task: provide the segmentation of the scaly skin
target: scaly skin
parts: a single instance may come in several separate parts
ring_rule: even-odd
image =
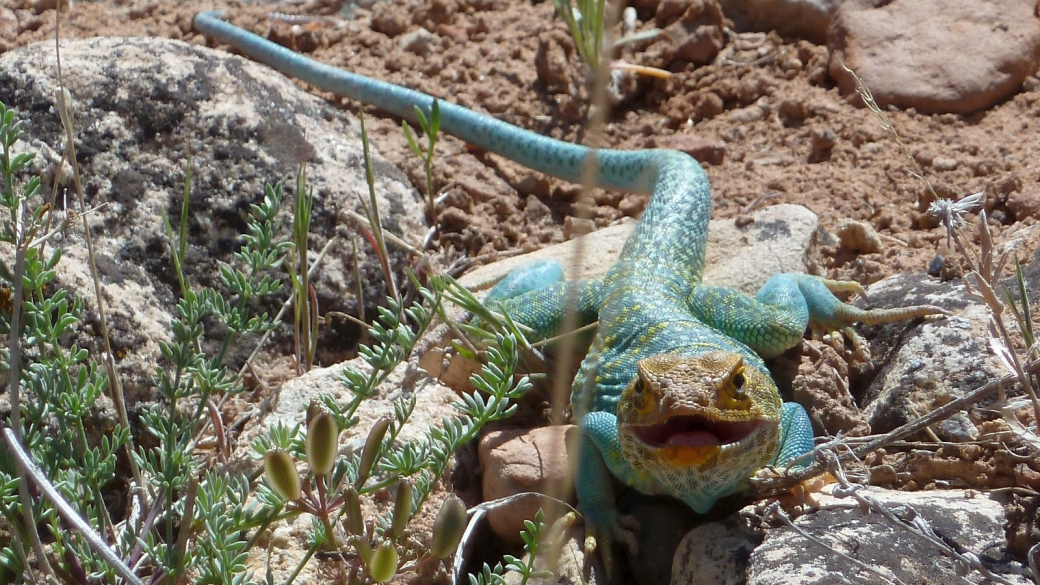
[[[849,333],[852,322],[880,323],[940,313],[942,309],[926,306],[865,312],[840,302],[831,291],[856,289],[859,285],[796,274],[776,274],[753,298],[728,288],[700,284],[711,205],[709,183],[699,164],[686,154],[665,150],[594,150],[545,137],[449,103],[440,102],[441,130],[534,169],[573,182],[580,181],[588,158],[594,157],[599,187],[653,193],[647,208],[617,261],[602,280],[564,283],[558,266],[540,264],[517,271],[491,292],[486,301],[534,330],[540,340],[559,332],[570,297],[575,300],[579,326],[599,320],[597,333],[572,387],[572,411],[582,432],[575,480],[589,544],[597,540],[609,564],[611,541],[617,537],[635,549],[635,537],[619,522],[610,475],[646,494],[669,494],[704,514],[720,498],[733,493],[761,466],[786,463],[813,448],[811,425],[802,407],[783,403],[762,359],[772,357],[795,345],[808,328]],[[376,106],[412,121],[416,105],[429,115],[432,96],[321,64],[220,20],[220,12],[198,13],[194,25],[203,33],[285,73],[323,89]]]

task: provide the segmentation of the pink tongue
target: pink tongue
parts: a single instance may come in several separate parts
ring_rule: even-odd
[[[721,444],[717,436],[707,431],[694,431],[688,432],[674,433],[667,438],[666,444],[672,446],[686,446],[719,445]]]

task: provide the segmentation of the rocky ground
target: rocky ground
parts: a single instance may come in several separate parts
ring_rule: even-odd
[[[618,56],[631,63],[668,70],[671,78],[629,77],[622,85],[622,96],[600,125],[589,125],[591,99],[584,70],[550,2],[487,0],[396,0],[349,8],[332,1],[267,5],[191,0],[180,2],[113,0],[79,3],[62,14],[61,37],[154,36],[207,44],[191,27],[197,10],[227,8],[232,22],[333,65],[417,89],[560,139],[615,148],[678,148],[702,160],[713,187],[716,218],[745,218],[757,208],[783,203],[803,204],[819,217],[820,236],[806,268],[833,277],[872,283],[899,272],[930,273],[947,282],[963,276],[969,264],[949,246],[946,230],[926,210],[936,196],[958,200],[979,191],[995,243],[1017,242],[1016,254],[1026,262],[1033,257],[1040,237],[1021,237],[1040,220],[1040,144],[1035,137],[1040,105],[1040,82],[1035,75],[1040,37],[1033,4],[1006,0],[992,14],[966,7],[943,7],[943,24],[922,25],[940,11],[923,1],[872,26],[868,2],[855,1],[834,20],[776,34],[733,31],[740,3],[703,0],[637,0],[637,29],[662,28],[668,35],[628,46]],[[441,139],[435,165],[435,187],[444,197],[430,254],[443,267],[466,255],[482,263],[564,241],[573,235],[640,215],[646,196],[592,191],[538,175],[496,155],[475,151],[453,137]],[[998,454],[994,443],[955,445],[949,441],[931,458],[912,450],[876,461],[876,484],[907,488],[955,486],[973,488],[1037,487],[1040,468]],[[0,52],[54,37],[56,12],[47,0],[0,0]],[[409,149],[397,121],[365,107],[374,146],[422,191],[425,179],[421,162]],[[1036,539],[1036,504],[1023,500],[1013,505],[1014,526],[1006,528],[1012,549],[1021,556]],[[855,95],[851,77],[836,63],[838,49],[864,78],[884,107],[899,141]],[[1000,41],[948,43],[955,29],[972,38],[1005,32]],[[905,61],[883,61],[872,48],[892,44]],[[353,116],[359,105],[318,91],[331,104]],[[880,31],[902,30],[902,45],[887,41]],[[349,352],[342,350],[324,356],[329,365]],[[763,26],[744,15],[738,24]]]

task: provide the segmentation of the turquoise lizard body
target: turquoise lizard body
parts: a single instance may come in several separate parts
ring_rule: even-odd
[[[674,496],[699,513],[707,512],[718,499],[736,492],[757,469],[770,464],[785,464],[813,447],[811,425],[803,408],[783,403],[763,361],[797,344],[809,326],[829,331],[846,331],[852,322],[881,323],[942,312],[933,306],[864,311],[840,302],[831,291],[859,289],[857,285],[800,274],[774,275],[754,297],[700,283],[711,207],[709,183],[700,165],[690,155],[668,150],[621,151],[589,148],[551,139],[449,103],[440,102],[441,129],[472,144],[561,179],[580,183],[586,162],[594,162],[598,187],[652,193],[648,206],[617,261],[602,280],[564,283],[558,267],[541,265],[512,274],[489,294],[487,302],[545,338],[559,331],[571,298],[580,324],[598,321],[597,333],[572,387],[572,413],[582,432],[576,474],[579,506],[587,522],[587,533],[608,550],[614,537],[633,545],[632,533],[623,529],[615,507],[611,475],[642,492]],[[321,64],[220,20],[220,12],[197,14],[195,26],[206,35],[288,75],[413,121],[416,105],[429,116],[432,96]]]

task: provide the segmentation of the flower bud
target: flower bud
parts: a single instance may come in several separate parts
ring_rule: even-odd
[[[274,492],[287,501],[296,501],[302,496],[301,479],[291,455],[283,449],[275,449],[265,453],[265,473],[267,480]]]
[[[367,479],[370,473],[381,447],[382,441],[393,419],[388,416],[382,416],[373,425],[367,438],[363,449],[358,472],[358,477],[354,487],[360,489]]]
[[[320,411],[313,417],[308,426],[306,441],[307,463],[314,474],[320,476],[329,473],[334,467],[338,450],[338,440],[339,430],[334,418],[328,412]]]
[[[445,558],[453,553],[461,540],[467,525],[467,508],[460,498],[451,493],[443,503],[433,524],[433,538],[430,553],[434,558],[441,559]]]
[[[372,555],[368,567],[369,573],[373,580],[379,583],[384,583],[389,581],[396,575],[399,557],[395,547],[392,543],[384,543],[377,548]]]

